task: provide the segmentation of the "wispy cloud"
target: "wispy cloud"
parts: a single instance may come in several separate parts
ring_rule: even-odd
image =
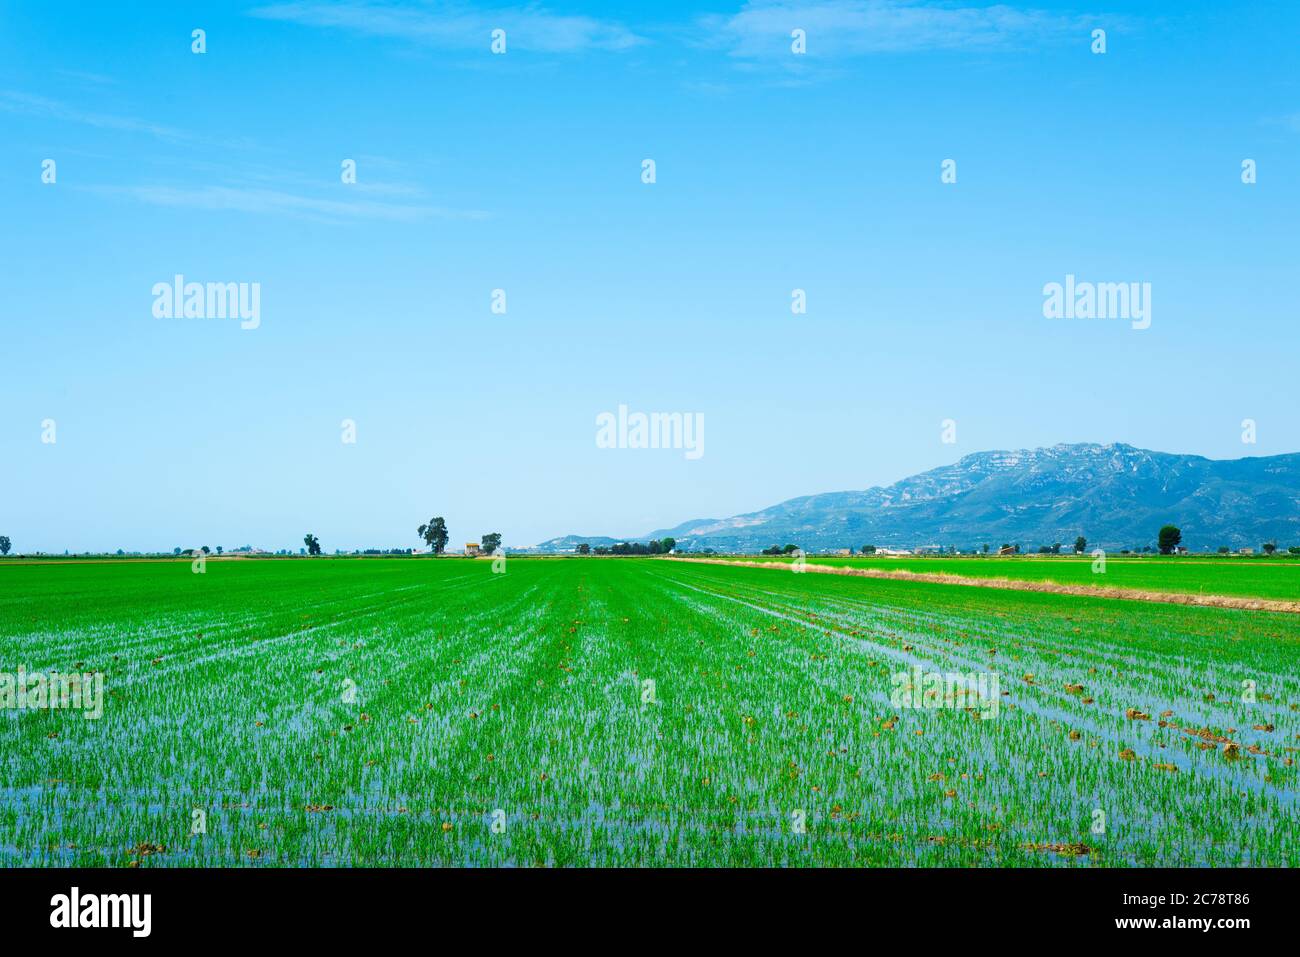
[[[326,221],[373,219],[400,222],[415,222],[433,219],[475,220],[487,218],[489,214],[479,210],[460,210],[434,205],[388,202],[366,199],[331,199],[294,193],[278,189],[219,186],[185,187],[148,185],[144,186],[94,187],[96,192],[127,197],[155,206],[188,208],[212,211],[230,211],[257,214],[279,214]],[[356,188],[340,186],[339,190]]]
[[[147,134],[164,140],[177,141],[191,140],[192,136],[181,130],[135,117],[85,110],[48,98],[16,91],[2,90],[0,94],[0,111],[65,121],[116,131]]]
[[[107,75],[85,71],[66,69],[57,69],[53,72],[59,75],[84,84],[99,86],[113,85],[118,82],[115,78]]]
[[[1300,112],[1281,116],[1269,117],[1264,120],[1265,125],[1276,126],[1295,132],[1300,132]]]
[[[1088,22],[1076,17],[1028,9],[1019,10],[1006,5],[962,6],[955,3],[929,3],[912,0],[823,0],[819,2],[788,2],[784,0],[750,0],[737,14],[702,18],[701,24],[710,35],[710,42],[739,58],[755,58],[790,54],[791,30],[802,29],[807,33],[807,52],[810,57],[858,56],[879,53],[1012,48],[1030,42],[1060,37],[1079,29],[1085,39]]]
[[[252,16],[318,27],[341,29],[363,35],[399,38],[432,46],[460,49],[488,49],[493,29],[506,29],[508,49],[553,53],[563,53],[587,50],[623,50],[646,41],[619,23],[579,15],[573,16],[555,14],[539,6],[487,9],[476,9],[463,4],[430,2],[403,6],[372,0],[345,0],[336,3],[319,0],[292,0],[258,7],[249,12]]]

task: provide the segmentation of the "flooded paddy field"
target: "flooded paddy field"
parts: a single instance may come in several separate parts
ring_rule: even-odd
[[[981,866],[1300,865],[1300,616],[628,558],[509,559],[502,574],[487,559],[210,560],[201,576],[186,562],[0,565],[0,672],[102,674],[102,712],[0,701],[0,864],[142,866],[658,866]]]

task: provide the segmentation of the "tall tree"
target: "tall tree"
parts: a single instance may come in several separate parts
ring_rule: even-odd
[[[1171,524],[1168,524],[1160,528],[1158,535],[1158,546],[1161,554],[1171,554],[1181,541],[1181,532],[1179,528]]]
[[[432,550],[436,554],[442,554],[449,539],[446,524],[444,518],[439,516],[431,518],[429,523],[419,526],[418,535]]]
[[[1086,551],[1087,544],[1087,540],[1083,535],[1079,535],[1076,539],[1074,545],[1075,552],[1080,554]]]
[[[481,551],[489,555],[494,554],[500,548],[502,540],[502,534],[498,532],[494,532],[486,534],[481,537]]]
[[[317,538],[311,533],[307,533],[304,537],[304,543],[308,549],[308,554],[313,556],[321,554],[321,547]]]
[[[11,548],[11,539],[6,535],[0,535],[0,555],[7,555]]]

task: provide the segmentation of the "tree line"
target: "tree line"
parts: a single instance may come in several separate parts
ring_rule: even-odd
[[[673,537],[666,537],[660,540],[652,540],[646,543],[636,542],[620,542],[610,546],[597,546],[593,549],[586,543],[582,543],[577,546],[577,554],[585,555],[593,552],[598,555],[648,555],[667,554],[673,551],[677,545]]]

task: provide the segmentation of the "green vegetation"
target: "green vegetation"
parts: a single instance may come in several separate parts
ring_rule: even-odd
[[[810,556],[808,563],[958,575],[972,577],[1051,582],[1059,584],[1142,589],[1154,591],[1292,600],[1300,600],[1300,563],[1285,558],[1273,561],[1211,558],[1107,557],[1103,571],[1092,570],[1100,566],[1089,556],[1040,557],[1036,556],[859,558],[855,557]],[[739,556],[739,560],[762,561],[754,556]]]
[[[676,543],[674,538],[666,537],[661,540],[651,540],[647,543],[637,542],[618,542],[611,546],[596,546],[594,552],[598,555],[637,556],[667,554],[675,548]],[[586,554],[591,550],[578,547],[579,554]]]
[[[418,527],[417,534],[435,554],[442,554],[449,539],[449,535],[444,518],[439,516],[431,518],[429,522]]]
[[[0,565],[0,666],[106,672],[104,717],[93,721],[67,711],[10,711],[1,716],[0,861],[7,864],[140,866],[427,865],[1300,865],[1299,777],[1292,760],[1300,740],[1300,617],[639,559],[511,559],[506,574],[492,574],[489,562],[375,560],[208,560],[201,576],[185,561]],[[941,699],[949,707],[903,707],[890,698],[913,665],[929,672],[997,674],[1001,692],[986,701]],[[1064,559],[968,560],[994,569],[1074,566]],[[207,830],[193,834],[196,809]],[[997,717],[978,715],[994,699]]]
[[[1165,524],[1158,532],[1158,547],[1161,554],[1166,555],[1172,554],[1181,542],[1181,532],[1179,528],[1171,524]]]

